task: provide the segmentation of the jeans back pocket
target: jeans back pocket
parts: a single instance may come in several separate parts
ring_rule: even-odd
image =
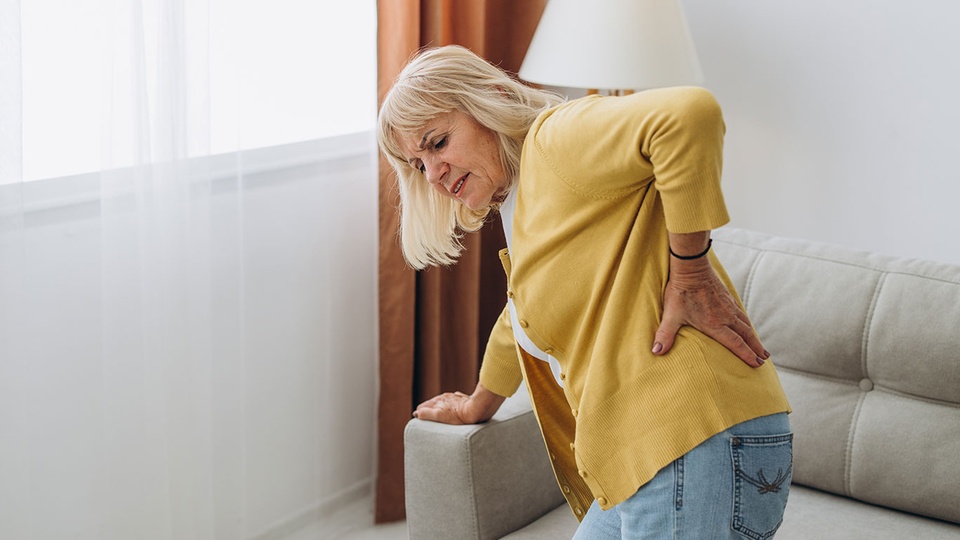
[[[755,540],[764,540],[773,536],[781,524],[792,478],[793,434],[769,436],[735,436],[730,440],[734,469],[734,498],[732,528],[745,537]]]

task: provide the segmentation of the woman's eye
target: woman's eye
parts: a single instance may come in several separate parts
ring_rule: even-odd
[[[425,164],[421,162],[418,167],[418,169],[421,173],[425,174]]]
[[[439,150],[446,146],[447,142],[447,138],[445,137],[438,141],[434,144],[434,148]]]

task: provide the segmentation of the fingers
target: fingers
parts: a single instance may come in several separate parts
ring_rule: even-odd
[[[654,345],[652,351],[654,355],[665,355],[672,347],[680,328],[685,324],[691,325],[727,348],[748,365],[755,368],[761,366],[770,355],[764,348],[752,326],[746,313],[732,305],[724,314],[715,313],[712,321],[702,318],[688,322],[683,319],[674,307],[674,303],[665,301],[663,319],[655,334]],[[698,309],[699,315],[703,314],[702,310]]]
[[[761,342],[748,317],[744,311],[738,310],[737,315],[739,324],[734,327],[734,331],[738,333],[755,356],[762,360],[768,360],[771,354],[765,349]]]
[[[665,354],[672,348],[677,334],[681,326],[679,322],[674,321],[672,317],[669,317],[665,309],[664,318],[655,334],[655,339],[652,351],[655,355],[661,355]]]
[[[738,333],[729,327],[724,327],[715,334],[710,336],[728,349],[740,358],[743,362],[752,367],[758,367],[762,364],[757,357]]]
[[[740,332],[736,331],[730,327],[724,327],[716,332],[707,335],[726,347],[748,365],[755,368],[759,367],[764,364],[764,359],[757,355],[742,337],[742,328]],[[754,332],[747,326],[751,334]]]
[[[450,424],[459,424],[455,415],[452,415],[448,409],[437,407],[425,407],[421,404],[414,413],[414,418],[422,420]]]
[[[464,422],[458,413],[458,406],[470,397],[460,392],[446,393],[434,397],[418,405],[412,416],[417,419],[437,422],[449,424],[463,424]]]
[[[436,408],[445,401],[448,394],[441,394],[427,400],[418,405],[415,412],[425,408]]]

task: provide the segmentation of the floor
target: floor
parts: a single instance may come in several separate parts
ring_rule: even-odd
[[[342,540],[407,540],[408,536],[405,521],[379,525],[370,525],[364,528],[352,531],[344,535]]]
[[[366,497],[349,504],[338,511],[321,519],[314,520],[299,529],[282,532],[257,540],[408,540],[406,523],[402,521],[378,525],[373,524],[372,500]]]
[[[367,525],[338,530],[327,525],[312,525],[284,538],[284,540],[408,540],[406,525],[403,521],[379,525],[374,525],[372,521]]]

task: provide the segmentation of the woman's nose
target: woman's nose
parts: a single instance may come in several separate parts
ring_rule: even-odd
[[[427,181],[432,184],[436,184],[441,181],[445,172],[443,163],[437,160],[432,159],[422,160],[425,168],[425,173]]]

